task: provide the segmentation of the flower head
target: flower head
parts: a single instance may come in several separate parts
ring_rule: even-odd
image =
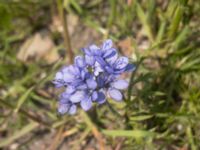
[[[123,99],[123,95],[121,91],[128,87],[128,82],[125,80],[119,79],[119,76],[123,73],[127,71],[133,71],[136,67],[132,64],[130,64],[128,58],[123,56],[119,56],[116,49],[114,48],[111,40],[106,40],[100,47],[93,45],[82,49],[84,56],[76,56],[73,65],[66,66],[61,69],[56,73],[55,78],[53,82],[57,88],[63,87],[67,89],[60,95],[59,105],[58,108],[58,112],[62,114],[66,113],[71,114],[75,114],[77,109],[77,105],[79,105],[86,111],[90,109],[94,103],[102,104],[106,102],[106,97],[108,96],[113,99],[117,101],[121,101]]]

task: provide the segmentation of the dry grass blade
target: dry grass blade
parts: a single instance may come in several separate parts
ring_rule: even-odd
[[[64,138],[68,136],[72,135],[79,131],[77,127],[73,128],[64,132],[62,135],[63,139]]]
[[[97,140],[99,144],[100,148],[100,150],[105,150],[105,145],[101,134],[97,128],[92,122],[88,115],[83,110],[82,112],[82,116],[84,117],[85,121],[88,126],[92,131],[93,134]]]
[[[68,56],[70,63],[73,63],[74,54],[72,50],[71,45],[69,34],[68,27],[67,28],[68,23],[67,25],[67,20],[64,9],[63,8],[62,4],[62,0],[57,0],[57,5],[60,18],[62,21],[63,26],[64,30],[64,35],[63,33],[64,39],[64,43],[65,47],[67,50]]]
[[[40,124],[48,128],[52,127],[49,125],[50,124],[42,120],[36,116],[35,116],[32,114],[31,114],[25,110],[21,108],[19,109],[19,113],[36,122],[39,124]],[[14,109],[14,107],[10,104],[6,102],[5,101],[0,99],[0,103],[4,105],[5,106],[10,109]]]
[[[56,150],[58,146],[61,142],[63,138],[62,133],[64,129],[64,126],[61,126],[58,130],[58,131],[54,139],[53,140],[53,141],[49,148],[46,149],[48,150]]]
[[[32,122],[30,123],[21,129],[22,130],[17,131],[11,136],[0,141],[0,148],[5,146],[9,145],[16,140],[27,134],[39,126],[39,124],[35,122]]]

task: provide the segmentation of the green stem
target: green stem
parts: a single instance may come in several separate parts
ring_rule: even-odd
[[[134,78],[139,67],[139,66],[144,59],[145,58],[141,58],[140,60],[136,65],[136,69],[132,72],[130,81],[128,89],[128,94],[127,101],[129,104],[131,96],[132,92],[133,85],[134,81]]]
[[[107,101],[106,103],[109,108],[113,114],[117,116],[118,117],[123,118],[123,116],[114,109],[111,104]]]
[[[65,12],[63,8],[62,1],[63,0],[57,0],[57,4],[59,15],[63,25],[64,31],[64,35],[63,33],[64,39],[64,45],[68,53],[68,58],[70,63],[73,63],[74,55],[73,51],[72,51],[70,39],[68,28],[67,25],[68,27],[67,19],[67,15],[66,17]]]

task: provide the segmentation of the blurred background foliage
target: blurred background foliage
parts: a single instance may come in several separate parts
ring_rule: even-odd
[[[168,150],[200,150],[200,41],[200,0],[88,0],[0,0],[0,6],[0,149],[36,149],[40,150],[69,149],[82,149],[147,150],[155,149]],[[98,106],[91,112],[85,113],[80,111],[74,116],[59,116],[56,110],[57,100],[59,91],[54,88],[51,82],[56,71],[64,64],[68,62],[68,51],[65,46],[65,29],[63,25],[63,19],[67,25],[72,49],[75,53],[79,53],[79,49],[92,43],[100,43],[107,38],[111,38],[122,55],[128,56],[137,66],[137,70],[130,75],[124,76],[130,79],[130,86],[126,92],[126,99],[121,103],[116,103],[109,99],[106,105]],[[62,15],[60,11],[64,11],[64,20]]]

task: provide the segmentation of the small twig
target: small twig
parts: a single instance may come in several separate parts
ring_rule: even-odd
[[[80,130],[76,127],[74,128],[73,128],[64,132],[62,135],[63,139],[64,138],[68,136],[72,135],[79,131]]]
[[[50,150],[56,150],[58,146],[61,142],[63,138],[62,133],[64,129],[64,125],[62,125],[58,130],[58,131],[55,137],[52,142],[52,143],[49,148],[46,149]]]
[[[74,140],[73,145],[71,149],[78,149],[78,146],[79,148],[81,144],[88,135],[90,133],[91,129],[90,128],[86,128],[82,134],[81,135],[79,139],[77,140],[79,141],[75,141]]]
[[[63,33],[64,39],[64,44],[68,54],[69,62],[72,63],[73,63],[74,55],[73,51],[72,51],[70,39],[68,28],[67,17],[65,14],[65,10],[63,9],[62,0],[57,0],[57,5],[60,18],[61,19],[64,30],[64,35]]]
[[[123,145],[124,139],[124,138],[121,140],[120,140],[114,149],[115,150],[121,150]]]

